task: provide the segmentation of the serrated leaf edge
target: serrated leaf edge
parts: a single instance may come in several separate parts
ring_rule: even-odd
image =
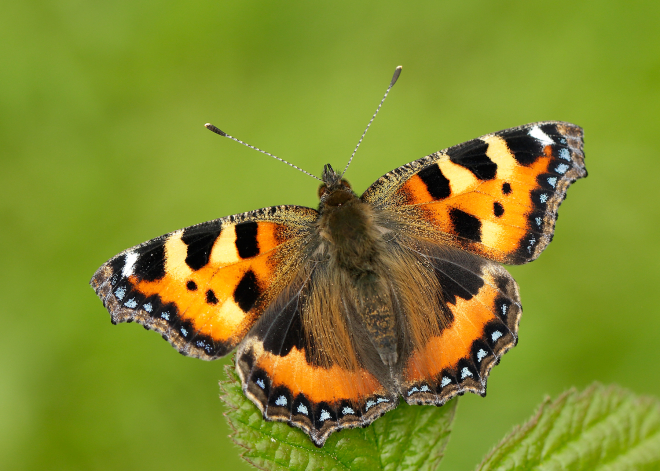
[[[527,438],[529,433],[538,426],[541,418],[548,408],[556,409],[556,416],[562,413],[571,398],[573,403],[578,403],[583,399],[598,392],[608,396],[618,394],[621,399],[621,404],[616,408],[618,409],[626,403],[651,406],[659,404],[657,399],[649,396],[637,395],[631,391],[616,385],[604,386],[596,381],[580,393],[574,387],[564,392],[554,401],[547,395],[534,414],[525,424],[515,426],[484,458],[477,467],[477,471],[483,470],[486,465],[499,454],[505,457],[510,449],[518,445]],[[581,430],[584,433],[608,418],[609,415],[590,423],[588,427]],[[615,460],[628,454],[631,450],[639,447],[650,438],[646,438],[624,453],[615,457]],[[571,440],[553,452],[566,448],[574,440]],[[603,466],[610,464],[614,461],[602,462]],[[542,437],[547,437],[548,433],[544,433]],[[552,430],[552,426],[548,431]]]

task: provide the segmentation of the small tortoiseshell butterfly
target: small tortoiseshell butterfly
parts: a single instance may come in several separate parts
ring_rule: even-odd
[[[359,197],[329,164],[324,166],[318,210],[297,206],[277,206],[221,218],[173,232],[126,250],[108,261],[93,276],[91,284],[116,323],[135,321],[159,333],[183,354],[207,360],[218,359],[236,348],[235,363],[245,393],[269,420],[285,421],[304,430],[319,447],[334,430],[367,425],[398,404],[400,396],[408,403],[441,405],[466,390],[485,396],[487,375],[503,354],[516,344],[521,307],[517,283],[499,263],[522,264],[536,259],[552,239],[558,209],[570,184],[586,175],[581,127],[563,122],[547,120],[489,134],[410,162],[382,176]]]

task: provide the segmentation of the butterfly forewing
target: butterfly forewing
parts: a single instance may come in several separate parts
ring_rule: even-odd
[[[467,250],[501,263],[518,264],[534,260],[545,248],[552,238],[558,208],[565,196],[568,186],[579,178],[586,176],[583,151],[582,129],[572,124],[560,122],[539,122],[490,134],[436,153],[401,167],[382,177],[367,190],[362,198],[378,207],[397,213],[406,223],[402,225],[404,230]]]
[[[225,355],[240,342],[274,296],[287,284],[301,262],[301,251],[311,231],[318,212],[308,208],[285,206],[264,209],[215,220],[170,233],[122,252],[103,265],[92,278],[91,284],[111,314],[113,323],[135,321],[158,332],[183,354],[209,360]]]

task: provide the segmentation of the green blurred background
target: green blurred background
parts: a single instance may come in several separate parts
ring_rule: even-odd
[[[202,125],[209,120],[231,134],[319,174],[325,162],[343,167],[381,97],[396,65],[403,64],[403,73],[346,175],[359,193],[385,172],[432,152],[493,131],[539,120],[567,120],[585,127],[588,178],[575,184],[561,210],[554,241],[535,264],[510,269],[520,285],[524,309],[519,343],[492,372],[487,397],[462,397],[443,469],[471,469],[512,426],[528,418],[544,396],[597,381],[620,384],[639,393],[660,395],[659,220],[660,2],[586,1],[542,2],[517,1],[321,2],[222,2],[142,1],[144,2],[5,1],[0,22],[0,240],[2,244],[0,290],[3,340],[0,344],[0,468],[6,469],[248,469],[229,440],[217,383],[224,375],[222,361],[208,363],[181,356],[157,335],[134,324],[115,326],[87,283],[97,267],[119,251],[169,231],[222,216],[276,204],[316,205],[317,182],[267,157],[208,132]]]

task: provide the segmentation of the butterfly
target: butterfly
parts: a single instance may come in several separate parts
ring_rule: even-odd
[[[501,264],[523,264],[536,259],[552,240],[558,208],[571,184],[585,175],[582,128],[569,123],[547,120],[488,134],[408,163],[380,177],[360,197],[331,165],[324,165],[318,210],[299,206],[276,206],[221,218],[166,234],[122,252],[98,268],[90,283],[110,313],[112,324],[135,321],[159,333],[184,355],[213,361],[235,350],[235,364],[245,395],[255,403],[267,420],[284,421],[305,431],[317,446],[322,446],[330,434],[340,429],[367,425],[398,404],[401,397],[408,403],[441,405],[465,390],[485,396],[488,372],[516,342],[521,309],[518,285]]]

